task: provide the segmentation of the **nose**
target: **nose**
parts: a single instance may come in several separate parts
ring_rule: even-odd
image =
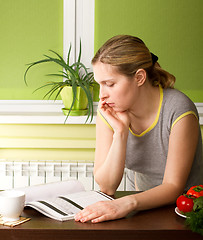
[[[107,93],[104,88],[104,87],[100,85],[100,88],[99,97],[102,101],[103,100],[106,98],[107,98]]]

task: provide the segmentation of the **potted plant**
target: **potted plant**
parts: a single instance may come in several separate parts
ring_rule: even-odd
[[[27,86],[27,74],[30,69],[34,66],[42,63],[46,63],[51,62],[55,63],[63,68],[63,70],[57,73],[53,74],[47,74],[47,76],[53,76],[59,78],[63,78],[63,81],[50,81],[36,89],[35,91],[45,87],[49,87],[49,89],[43,98],[48,97],[48,99],[55,94],[55,101],[60,94],[65,108],[62,109],[65,115],[67,115],[67,119],[69,115],[87,115],[86,123],[90,117],[90,122],[92,121],[94,112],[93,111],[93,86],[95,83],[92,72],[89,72],[85,65],[81,61],[81,40],[80,45],[78,57],[77,61],[71,64],[70,63],[71,43],[69,49],[67,58],[66,62],[59,54],[52,50],[49,50],[55,55],[53,57],[46,55],[44,59],[29,64],[24,74],[24,80]]]

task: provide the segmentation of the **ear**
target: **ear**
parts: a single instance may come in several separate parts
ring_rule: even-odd
[[[147,75],[146,76],[146,71],[143,69],[138,69],[135,75],[135,78],[137,82],[138,87],[139,86],[141,86],[145,83]]]

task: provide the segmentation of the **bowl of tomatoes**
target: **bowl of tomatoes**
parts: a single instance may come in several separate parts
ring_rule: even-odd
[[[203,185],[197,185],[199,186],[194,186],[189,189],[186,194],[183,194],[178,197],[176,201],[176,205],[175,212],[180,216],[186,218],[186,222],[185,220],[186,225],[188,225],[193,232],[197,232],[203,236]]]
[[[186,194],[183,194],[178,197],[176,201],[176,206],[177,206],[175,210],[177,214],[182,216],[186,218],[189,212],[200,210],[198,209],[203,208],[203,185],[199,185],[197,186],[193,186],[188,190]]]
[[[201,201],[203,201],[203,185],[197,185],[199,186],[194,186],[189,189],[186,194],[183,194],[178,197],[176,201],[176,213],[180,215],[187,216],[187,213],[190,212],[195,211],[201,207]],[[202,205],[202,209],[203,207]],[[202,204],[203,205],[203,202]]]

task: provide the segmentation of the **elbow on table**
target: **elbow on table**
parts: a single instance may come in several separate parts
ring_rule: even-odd
[[[108,188],[109,187],[105,188],[100,187],[100,191],[110,196],[113,196],[115,194],[116,190]]]
[[[111,196],[115,194],[117,187],[114,186],[107,182],[108,183],[102,183],[101,179],[100,179],[95,175],[94,177],[97,184],[99,185],[100,191],[106,194]]]

